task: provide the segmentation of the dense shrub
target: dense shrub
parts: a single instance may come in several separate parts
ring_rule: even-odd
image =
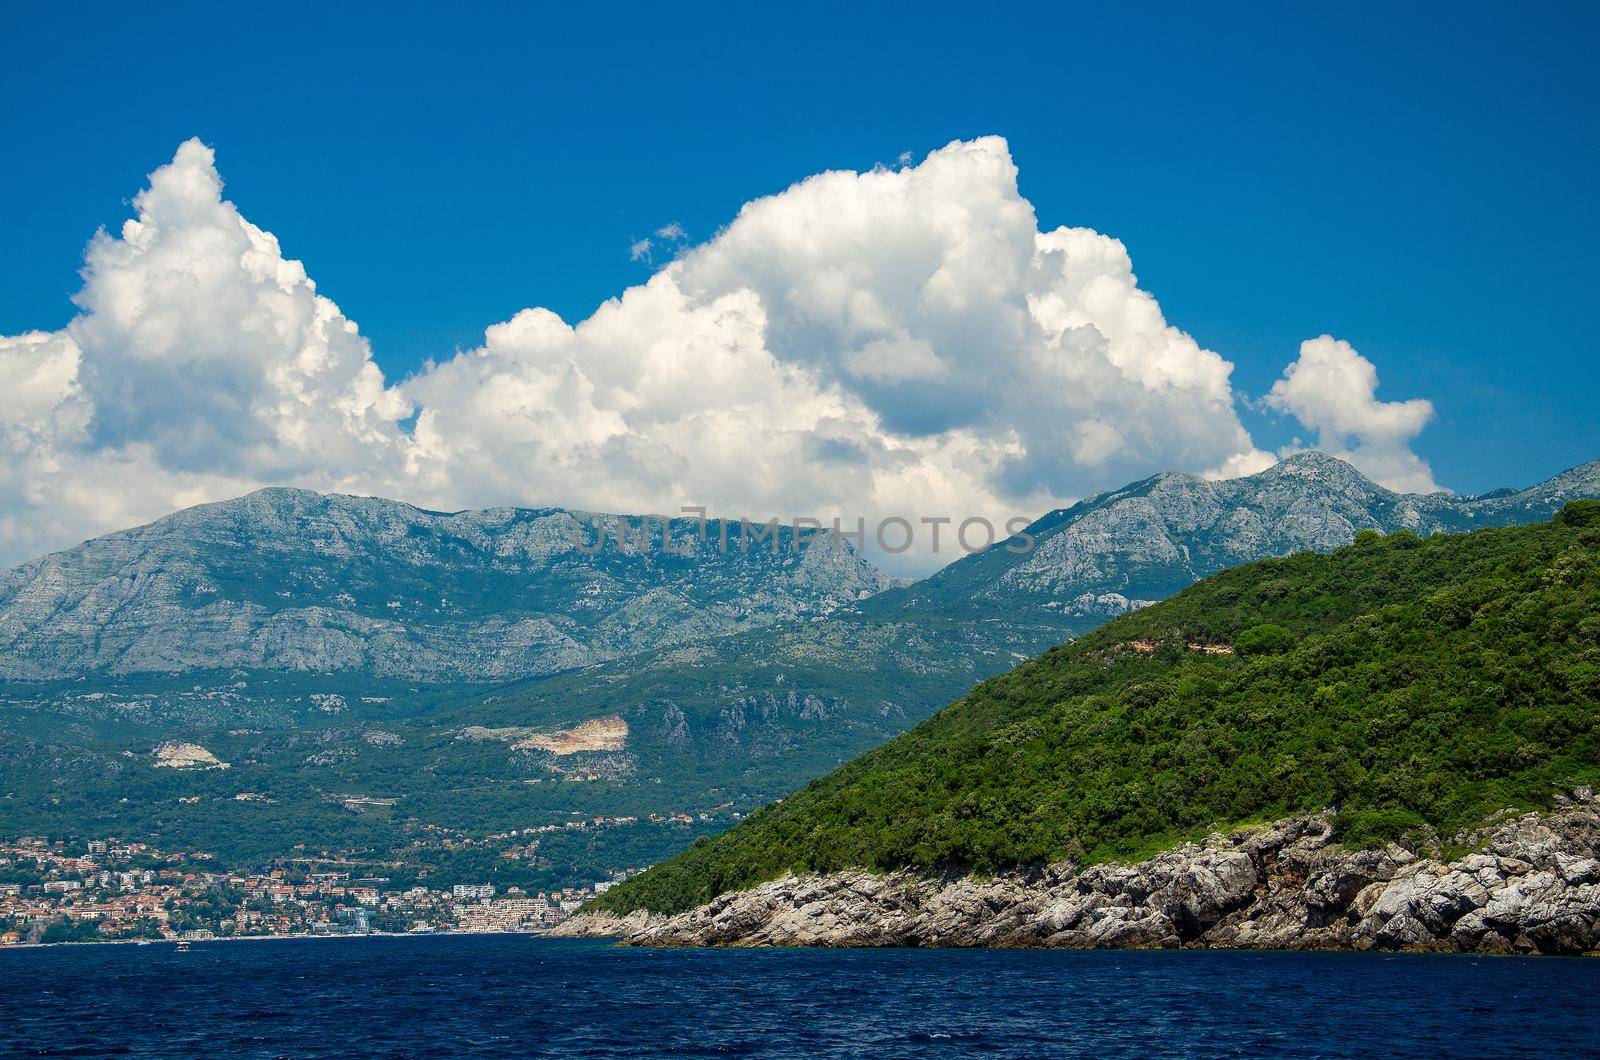
[[[1295,634],[1283,626],[1273,623],[1264,623],[1242,631],[1236,638],[1236,649],[1242,655],[1267,655],[1280,654],[1293,648],[1296,641]]]

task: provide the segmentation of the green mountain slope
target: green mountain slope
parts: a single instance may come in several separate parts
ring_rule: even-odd
[[[678,911],[787,871],[831,871],[849,867],[993,870],[1069,857],[1093,861],[1136,856],[1208,827],[1333,806],[1343,838],[1357,843],[1429,825],[1445,834],[1503,807],[1545,805],[1558,786],[1600,777],[1600,502],[1573,502],[1553,523],[1421,539],[1409,533],[1367,534],[1331,554],[1306,553],[1229,570],[985,683],[920,726],[603,897],[603,908]]]

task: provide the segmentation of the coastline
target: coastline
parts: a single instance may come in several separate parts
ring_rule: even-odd
[[[1294,817],[1185,845],[1138,863],[1079,867],[1067,861],[981,880],[968,876],[856,871],[783,877],[673,916],[582,911],[553,931],[560,937],[614,938],[635,946],[1058,948],[1081,949],[1211,949],[1600,955],[1600,800],[1587,788],[1546,813],[1499,814],[1487,826],[1455,839],[1475,852],[1450,860],[1392,843],[1380,849],[1347,849],[1335,842],[1329,813]]]
[[[1600,955],[1600,797],[1582,787],[1547,812],[1499,813],[1480,829],[1454,837],[1455,845],[1474,851],[1454,859],[1392,843],[1382,848],[1347,849],[1334,840],[1331,813],[1312,814],[1210,836],[1133,864],[1105,863],[1083,868],[1067,861],[991,877],[854,871],[782,877],[675,915],[581,911],[560,925],[535,930],[264,934],[157,940],[121,939],[9,945],[0,952],[86,946],[491,935],[563,939],[607,939],[631,946],[698,947],[1187,949],[1454,952],[1484,954]]]
[[[203,938],[119,939],[101,939],[67,942],[37,943],[20,943],[0,947],[0,953],[68,948],[123,946],[175,947],[179,942],[191,944],[263,942],[297,940],[353,940],[379,938],[486,937],[547,937],[554,929],[541,929],[534,931],[451,931],[441,930],[422,932],[306,933],[242,935],[219,935]]]

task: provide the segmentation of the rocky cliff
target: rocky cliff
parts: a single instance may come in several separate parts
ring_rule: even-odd
[[[1334,841],[1328,815],[1304,816],[1187,844],[1137,864],[1102,864],[1084,868],[1068,862],[987,879],[859,872],[784,877],[676,916],[584,914],[563,926],[563,935],[618,936],[637,946],[947,946],[958,947],[1379,949],[1576,954],[1600,952],[1600,802],[1584,787],[1547,814],[1506,814],[1482,829],[1451,838],[1474,852],[1452,860],[1399,844],[1350,851]]]

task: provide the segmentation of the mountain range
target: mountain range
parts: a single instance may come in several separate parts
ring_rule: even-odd
[[[468,836],[585,817],[638,819],[558,858],[547,841],[528,880],[549,882],[652,861],[893,737],[987,678],[1219,571],[1251,560],[1346,545],[1360,531],[1432,533],[1547,520],[1571,498],[1600,495],[1600,461],[1527,489],[1468,497],[1394,494],[1333,457],[1306,452],[1250,477],[1219,482],[1170,472],[1049,512],[1016,537],[909,585],[898,584],[847,545],[786,531],[749,549],[711,547],[735,522],[671,520],[672,550],[638,544],[640,520],[555,509],[433,513],[388,501],[274,489],[187,511],[32,562],[0,579],[0,797],[0,834],[78,829],[154,835],[240,859],[269,857],[314,836],[330,848],[387,857],[425,826]],[[691,826],[647,826],[648,815],[689,817]],[[206,768],[191,746],[231,768]],[[526,865],[489,863],[501,877]]]
[[[438,514],[388,500],[272,488],[230,501],[203,505],[36,560],[0,577],[0,675],[31,679],[242,668],[294,672],[355,672],[427,681],[508,679],[568,670],[649,648],[698,640],[780,620],[813,617],[890,586],[894,581],[826,531],[802,541],[791,527],[757,541],[762,526],[602,515],[558,509],[500,509]]]

